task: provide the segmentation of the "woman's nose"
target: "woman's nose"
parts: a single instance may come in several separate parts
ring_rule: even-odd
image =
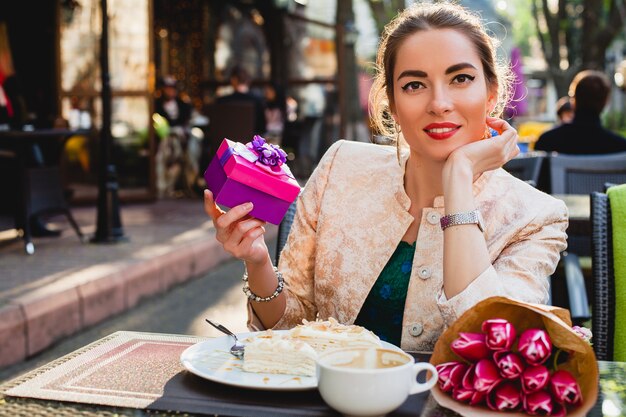
[[[453,107],[452,100],[447,92],[444,88],[435,88],[433,91],[433,95],[428,107],[428,112],[434,115],[439,115],[447,113],[451,111]]]

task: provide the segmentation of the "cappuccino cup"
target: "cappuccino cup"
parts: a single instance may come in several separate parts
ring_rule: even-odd
[[[324,401],[332,408],[347,416],[371,417],[384,415],[396,409],[411,395],[427,391],[435,385],[438,375],[434,366],[425,362],[416,363],[412,356],[402,351],[384,348],[362,347],[336,349],[323,353],[317,358],[317,369],[318,389]],[[430,376],[424,384],[417,381],[417,375],[423,371],[430,371]]]

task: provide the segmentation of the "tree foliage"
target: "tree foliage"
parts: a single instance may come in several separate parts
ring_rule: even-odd
[[[405,0],[366,0],[369,6],[379,34],[382,34],[385,26],[388,22],[402,10],[405,8]]]
[[[622,30],[626,19],[626,0],[532,0],[531,10],[536,24],[536,28],[542,51],[548,66],[548,71],[556,87],[559,96],[567,95],[568,84],[576,73],[584,69],[604,69],[605,63],[605,54],[611,43]]]
[[[507,35],[513,38],[513,44],[520,48],[522,56],[531,56],[533,52],[533,42],[538,42],[534,20],[529,5],[528,0],[508,0],[508,6],[503,13],[510,24],[511,31]]]

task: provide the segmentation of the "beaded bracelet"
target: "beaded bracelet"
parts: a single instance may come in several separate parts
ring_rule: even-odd
[[[248,273],[246,269],[242,278],[244,282],[243,291],[246,296],[250,300],[258,302],[267,302],[275,298],[282,292],[284,285],[284,280],[281,272],[274,266],[273,268],[275,273],[278,280],[278,284],[276,290],[269,296],[265,297],[261,297],[253,293],[250,289],[248,283]]]

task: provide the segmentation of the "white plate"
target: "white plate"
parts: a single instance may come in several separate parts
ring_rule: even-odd
[[[246,372],[242,371],[243,359],[238,359],[228,352],[233,343],[232,337],[224,336],[197,343],[187,348],[181,355],[180,359],[183,366],[189,371],[196,375],[212,381],[234,386],[264,390],[271,390],[294,391],[315,389],[317,385],[317,377],[311,377],[281,374],[255,373]],[[247,338],[255,337],[260,332],[238,333],[238,338],[245,343]],[[381,341],[382,347],[389,349],[400,350],[397,346]],[[279,334],[288,332],[286,330],[274,331]]]

